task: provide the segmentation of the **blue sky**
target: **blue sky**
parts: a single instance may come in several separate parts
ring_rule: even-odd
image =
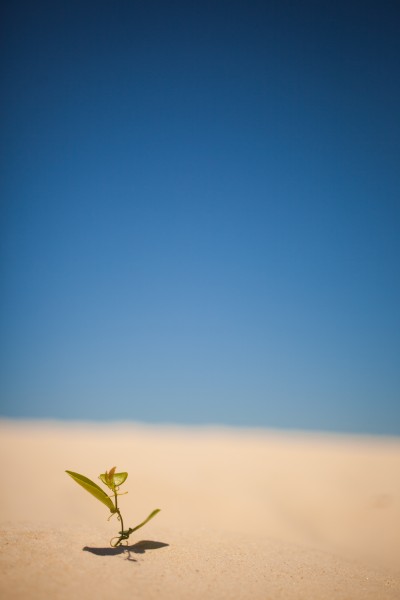
[[[2,253],[0,413],[5,416],[223,424],[400,434],[400,233],[400,44],[397,29],[399,11],[389,3],[147,2],[5,3],[2,19]]]

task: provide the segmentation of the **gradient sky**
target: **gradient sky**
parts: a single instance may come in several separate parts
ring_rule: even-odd
[[[400,434],[400,63],[399,8],[391,2],[160,2],[131,0],[110,2],[6,2],[2,10],[2,196],[1,388],[1,416],[223,424]]]

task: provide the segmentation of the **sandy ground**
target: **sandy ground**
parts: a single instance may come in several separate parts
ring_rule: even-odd
[[[261,599],[400,599],[400,439],[359,437],[233,429],[160,427],[122,424],[107,425],[1,421],[0,426],[0,453],[1,483],[0,506],[0,597],[6,599],[139,599],[238,598]],[[126,525],[138,524],[155,507],[163,511],[131,538],[132,546],[113,549],[107,544],[118,529],[115,517],[107,523],[108,509],[78,486],[63,472],[67,469],[80,472],[97,481],[97,475],[115,465],[130,474],[124,486],[130,493],[119,500]]]

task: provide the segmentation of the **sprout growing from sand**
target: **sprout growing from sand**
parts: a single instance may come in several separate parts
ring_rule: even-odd
[[[109,518],[116,514],[121,524],[121,531],[119,531],[119,536],[116,536],[110,540],[110,545],[113,547],[121,546],[122,542],[128,540],[129,536],[150,521],[161,509],[156,509],[142,522],[138,525],[132,528],[124,529],[123,519],[118,504],[119,488],[124,483],[128,476],[127,472],[115,473],[116,467],[113,467],[110,471],[99,475],[99,479],[112,491],[111,497],[97,484],[81,474],[67,470],[66,473],[70,475],[76,482],[106,506],[110,510],[111,514]]]

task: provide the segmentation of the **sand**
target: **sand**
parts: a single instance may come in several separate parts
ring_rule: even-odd
[[[0,421],[1,494],[0,499],[0,597],[6,599],[149,599],[232,598],[270,599],[385,599],[400,598],[400,439],[221,428],[160,427],[131,424],[79,424],[51,422],[18,422]],[[111,549],[109,541],[119,528],[114,516],[109,522],[107,508],[80,488],[64,472],[67,468],[97,480],[98,473],[115,466],[130,473],[124,488],[130,492],[119,500],[127,526],[141,522],[153,508],[162,508],[160,514],[132,537],[130,547]]]

